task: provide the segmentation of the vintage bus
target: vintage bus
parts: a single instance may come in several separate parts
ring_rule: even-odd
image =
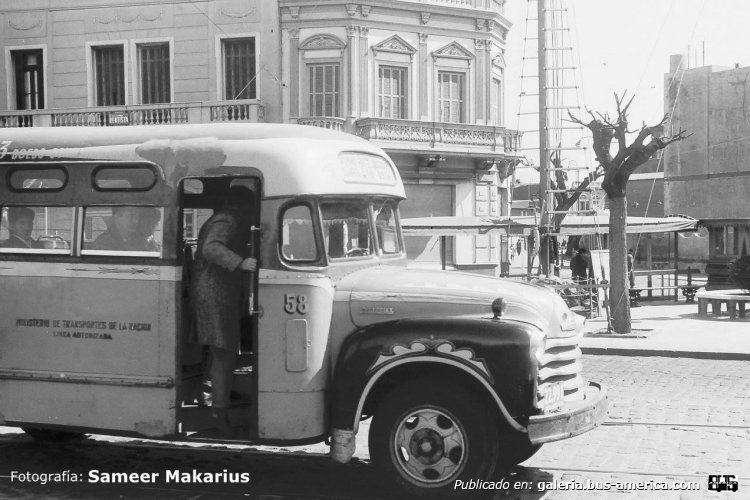
[[[17,426],[38,439],[65,439],[92,433],[179,440],[211,439],[261,443],[303,444],[330,440],[332,459],[349,462],[361,421],[370,416],[369,455],[390,482],[419,497],[453,489],[456,480],[491,479],[498,468],[526,460],[545,442],[564,439],[592,429],[606,417],[606,390],[582,378],[580,342],[583,322],[551,291],[522,283],[464,273],[408,268],[397,208],[405,193],[398,171],[383,150],[352,135],[310,127],[276,124],[219,124],[133,127],[3,129],[0,138],[0,425]],[[242,204],[249,215],[252,237],[246,253],[260,261],[257,273],[247,273],[246,314],[240,320],[243,341],[234,376],[230,434],[217,428],[202,398],[203,349],[196,341],[189,291],[198,229],[236,184],[247,188]],[[127,231],[139,244],[102,244],[124,210],[136,214],[137,226]]]

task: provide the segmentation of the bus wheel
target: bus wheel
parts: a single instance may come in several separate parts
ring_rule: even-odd
[[[491,478],[498,461],[498,430],[493,418],[493,413],[481,399],[460,385],[433,380],[415,380],[398,387],[388,394],[375,411],[369,437],[369,449],[374,464],[387,479],[389,484],[397,486],[412,498],[431,498],[444,495],[453,497],[477,493],[467,489],[455,488],[456,481],[487,480]]]
[[[36,440],[40,441],[57,442],[69,441],[80,438],[85,435],[84,433],[61,431],[26,427],[22,427],[23,431]]]

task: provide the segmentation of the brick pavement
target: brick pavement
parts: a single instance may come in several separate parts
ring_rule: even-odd
[[[526,462],[524,466],[545,469],[607,473],[627,473],[651,476],[656,480],[668,475],[705,477],[709,474],[743,474],[748,480],[747,473],[750,469],[750,430],[729,428],[694,428],[641,424],[631,425],[603,426],[583,435],[564,441],[546,444],[539,453]]]
[[[620,422],[642,422],[693,425],[729,425],[750,427],[750,361],[711,360],[682,358],[583,355],[584,377],[604,383],[609,387],[610,420]]]
[[[741,492],[750,491],[750,376],[750,362],[657,357],[587,356],[583,359],[585,376],[609,386],[610,414],[608,424],[575,438],[545,445],[540,452],[523,465],[530,470],[546,470],[559,480],[602,481],[648,480],[663,481],[681,480],[702,481],[700,492],[680,491],[657,492],[651,491],[552,491],[540,496],[514,495],[518,498],[543,498],[547,500],[565,500],[583,498],[612,498],[627,500],[654,498],[689,500],[703,498],[721,498],[728,493],[707,492],[707,475],[712,474],[733,474],[738,477]]]

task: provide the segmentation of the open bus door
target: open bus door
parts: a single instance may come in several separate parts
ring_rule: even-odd
[[[260,230],[260,180],[252,177],[223,175],[216,177],[187,178],[182,183],[181,209],[183,222],[182,234],[183,250],[183,322],[182,377],[178,398],[181,403],[178,417],[182,432],[198,438],[229,438],[245,440],[254,439],[257,435],[257,376],[258,314],[258,273],[243,272],[242,304],[240,322],[240,351],[234,371],[229,416],[231,430],[229,436],[226,429],[219,429],[211,415],[208,367],[208,348],[199,344],[196,329],[196,314],[191,301],[191,288],[195,279],[194,260],[199,250],[197,246],[200,229],[235,186],[245,187],[246,198],[233,201],[240,204],[249,216],[247,220],[250,225],[247,229],[250,236],[244,257],[252,257],[259,260]]]

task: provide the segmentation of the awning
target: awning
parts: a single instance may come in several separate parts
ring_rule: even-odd
[[[698,220],[684,215],[676,215],[664,217],[643,217],[627,216],[626,234],[652,233],[665,233],[669,232],[693,230],[697,228]],[[559,234],[564,235],[570,235],[605,234],[609,232],[609,211],[605,210],[593,215],[567,215],[563,221]]]
[[[401,224],[405,235],[438,236],[477,235],[477,234],[528,235],[536,225],[533,217],[528,221],[521,222],[514,219],[476,216],[438,216],[436,217],[425,217],[401,219]]]
[[[510,218],[499,218],[475,216],[442,216],[401,219],[401,223],[405,235],[443,236],[486,234],[490,233],[506,235],[528,235],[536,225],[538,219],[533,216],[517,216]],[[627,234],[648,233],[657,233],[692,230],[697,228],[698,220],[682,215],[662,217],[627,217]],[[593,215],[567,215],[558,234],[569,235],[604,234],[608,233],[609,211],[603,211]]]

